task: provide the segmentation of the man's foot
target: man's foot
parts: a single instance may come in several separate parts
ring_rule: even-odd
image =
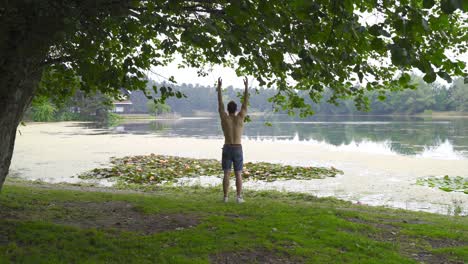
[[[241,196],[237,196],[237,203],[244,203],[245,201],[244,200]]]
[[[224,200],[223,198],[224,203],[227,203],[228,201],[228,197],[224,197]]]

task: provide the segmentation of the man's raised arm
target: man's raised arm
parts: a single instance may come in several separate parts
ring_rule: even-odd
[[[221,92],[222,80],[220,76],[218,79],[217,87],[218,101],[218,110],[220,114],[221,115],[225,113],[223,100],[222,99],[222,90]]]
[[[248,89],[248,80],[246,76],[243,81],[244,81],[245,90],[244,92],[243,101],[242,105],[241,110],[239,113],[239,115],[244,116],[247,114],[247,109],[249,96]]]

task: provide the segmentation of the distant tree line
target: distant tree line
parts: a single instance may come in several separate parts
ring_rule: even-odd
[[[332,96],[332,89],[325,89],[323,99],[319,104],[313,103],[310,99],[306,99],[307,103],[311,104],[315,114],[330,115],[347,115],[370,114],[378,115],[401,114],[418,114],[427,111],[445,111],[468,112],[468,84],[465,84],[463,78],[454,79],[450,85],[443,85],[439,83],[426,84],[419,76],[412,76],[412,81],[417,89],[392,92],[388,92],[384,99],[380,93],[371,91],[367,93],[370,103],[370,112],[358,111],[353,100],[339,100],[337,105],[331,104],[326,101]],[[112,100],[109,96],[98,93],[87,97],[82,91],[78,90],[73,96],[61,104],[53,103],[48,97],[36,97],[26,114],[24,119],[43,122],[54,121],[67,121],[76,120],[106,122],[112,122],[116,115],[111,113],[113,108]],[[158,87],[165,86],[168,84],[149,81],[146,94],[142,91],[133,91],[129,97],[132,103],[132,112],[139,113],[161,114],[168,112],[174,112],[183,115],[192,115],[198,113],[217,113],[217,100],[215,88],[196,84],[183,84],[175,86],[173,90],[182,92],[187,98],[180,100],[174,97],[168,98],[165,105],[159,103],[155,104],[148,96],[157,97],[151,88],[154,84]],[[255,112],[272,113],[274,109],[272,103],[267,100],[276,94],[278,90],[261,88],[251,90],[249,113]],[[228,86],[223,93],[225,105],[231,100],[240,103],[239,96],[243,90]],[[299,92],[302,97],[309,98],[304,92]]]
[[[445,85],[438,83],[426,84],[421,77],[412,76],[412,80],[416,88],[393,92],[388,92],[384,98],[378,98],[382,96],[377,92],[367,92],[370,103],[370,112],[361,112],[356,109],[352,101],[348,100],[341,100],[339,106],[329,104],[323,101],[319,104],[314,106],[316,113],[323,114],[373,114],[377,115],[396,114],[418,114],[427,111],[438,111],[442,112],[447,111],[468,112],[468,84],[465,84],[463,78],[455,79],[450,85]],[[325,94],[325,99],[330,95],[328,90]]]
[[[310,99],[305,101],[312,105],[315,114],[338,115],[346,115],[369,114],[381,115],[394,114],[417,114],[426,111],[447,111],[468,112],[468,84],[465,84],[463,78],[454,79],[449,85],[445,85],[438,83],[427,84],[419,76],[412,76],[412,81],[415,85],[416,89],[409,89],[401,91],[389,92],[384,97],[378,92],[368,92],[367,94],[370,101],[370,111],[366,112],[358,111],[355,106],[354,101],[350,100],[339,100],[337,105],[331,104],[326,101],[332,96],[332,89],[325,89],[322,101],[318,104],[313,103]],[[167,99],[166,103],[170,108],[172,112],[176,112],[184,115],[190,115],[197,111],[204,112],[211,112],[215,113],[217,110],[217,100],[215,88],[206,86],[187,84],[183,84],[175,86],[175,90],[180,91],[188,97],[184,100],[179,100],[176,98],[171,98]],[[256,93],[254,89],[251,90],[250,107],[248,112],[264,112],[269,113],[273,111],[273,104],[267,100],[278,92],[273,89],[267,89],[259,88]],[[142,91],[132,92],[130,99],[132,101],[135,112],[144,113],[148,112],[147,104],[148,100]],[[239,97],[241,90],[228,85],[223,93],[225,104],[230,100],[240,102]],[[155,85],[162,86],[167,84],[151,82],[149,86]],[[148,95],[158,96],[151,92],[148,92]],[[301,94],[305,98],[309,97],[305,94]]]

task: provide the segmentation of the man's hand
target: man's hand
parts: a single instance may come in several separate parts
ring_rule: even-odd
[[[217,85],[217,89],[220,90],[222,86],[222,80],[220,76],[218,79]]]
[[[217,89],[218,105],[218,110],[221,116],[222,119],[226,114],[224,110],[224,104],[222,98],[222,93],[221,89],[222,85],[222,80],[220,76],[218,79],[217,85]]]
[[[247,112],[248,99],[249,95],[248,90],[248,81],[247,77],[244,77],[243,81],[244,83],[245,89],[243,98],[243,102],[241,107],[241,111],[238,113],[243,117],[245,117]]]

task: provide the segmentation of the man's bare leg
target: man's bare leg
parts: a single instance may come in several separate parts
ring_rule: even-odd
[[[243,202],[242,195],[242,171],[235,171],[236,183],[237,197],[237,201],[239,202]]]
[[[226,199],[228,197],[229,185],[230,184],[229,179],[231,172],[230,170],[226,170],[224,171],[223,186],[224,198]]]

